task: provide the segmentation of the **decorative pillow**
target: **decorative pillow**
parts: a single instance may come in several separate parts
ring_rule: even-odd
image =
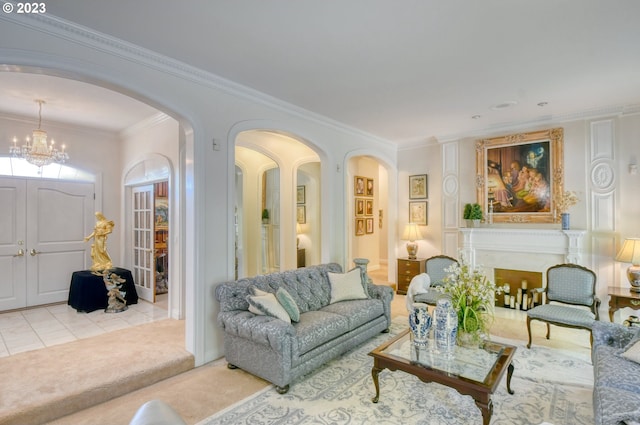
[[[249,286],[248,291],[250,295],[258,296],[262,295],[266,295],[270,292],[268,292],[261,290],[255,286],[251,285],[253,286]],[[259,309],[250,304],[248,310],[249,311],[257,315],[265,315],[265,313]]]
[[[361,269],[357,267],[344,274],[327,272],[331,288],[331,294],[330,303],[334,303],[340,301],[358,299],[367,299],[368,297],[362,284]]]
[[[620,354],[620,356],[640,364],[640,336],[636,336],[624,348]]]
[[[280,286],[276,292],[276,298],[284,309],[288,314],[292,322],[299,322],[300,318],[300,312],[298,307],[295,301],[288,291]]]
[[[247,300],[250,305],[250,312],[252,307],[255,309],[260,311],[263,315],[268,315],[283,320],[288,323],[291,323],[291,319],[286,310],[282,307],[273,293],[267,293],[264,295],[248,295]]]

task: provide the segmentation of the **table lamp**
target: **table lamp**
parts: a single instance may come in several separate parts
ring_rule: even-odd
[[[299,235],[302,234],[302,229],[300,223],[296,223],[296,235],[297,233],[296,240],[296,247],[298,250],[299,246],[300,239]]]
[[[615,258],[616,261],[627,263],[631,263],[627,270],[627,277],[631,286],[630,290],[633,292],[640,292],[640,238],[626,238],[621,249],[617,254]]]
[[[417,224],[413,223],[406,224],[402,238],[403,240],[407,240],[409,241],[406,245],[409,259],[416,259],[417,249],[418,251],[418,244],[414,241],[423,239],[420,230]]]

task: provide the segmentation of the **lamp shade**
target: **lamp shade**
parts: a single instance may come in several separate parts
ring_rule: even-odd
[[[417,224],[413,223],[410,223],[406,225],[406,226],[403,233],[402,238],[404,240],[414,241],[423,239],[423,237]]]
[[[296,223],[296,233],[298,234],[302,234],[303,232],[302,233],[302,228],[300,224],[300,223]]]
[[[615,260],[620,262],[629,263],[636,265],[640,265],[640,238],[627,238],[624,242],[622,247],[615,257]]]

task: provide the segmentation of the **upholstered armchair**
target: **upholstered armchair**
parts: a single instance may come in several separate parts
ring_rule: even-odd
[[[589,330],[591,344],[593,345],[592,325],[599,319],[598,309],[601,301],[595,296],[596,277],[594,272],[582,266],[574,264],[560,264],[547,269],[547,286],[543,289],[538,289],[539,292],[546,293],[546,298],[544,303],[527,311],[527,321],[528,341],[527,348],[530,348],[532,339],[531,332],[531,320],[538,320],[546,323],[547,329],[546,339],[550,339],[550,325]]]
[[[454,264],[458,264],[457,260],[451,257],[444,255],[437,255],[427,259],[425,263],[425,271],[429,276],[431,280],[431,284],[426,293],[416,294],[413,301],[419,303],[423,303],[435,306],[437,299],[444,293],[436,288],[444,285],[444,279],[450,273],[445,270]]]

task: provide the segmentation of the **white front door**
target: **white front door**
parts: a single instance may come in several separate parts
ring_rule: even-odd
[[[3,272],[0,278],[0,310],[12,309],[64,301],[68,299],[69,284],[73,271],[88,269],[89,245],[82,240],[93,228],[94,184],[62,181],[0,178],[0,262]]]
[[[133,224],[133,270],[134,280],[139,298],[155,303],[155,291],[154,236],[154,222],[155,218],[154,203],[154,190],[153,185],[146,185],[132,188],[132,192],[133,200],[132,204]]]
[[[27,254],[27,306],[39,305],[67,300],[72,271],[85,270],[90,266],[88,253],[90,244],[84,241],[84,237],[90,233],[94,226],[94,183],[86,183],[46,180],[27,180]]]
[[[26,181],[0,177],[0,311],[19,308],[26,306],[26,268],[27,258],[25,242],[26,238]]]

